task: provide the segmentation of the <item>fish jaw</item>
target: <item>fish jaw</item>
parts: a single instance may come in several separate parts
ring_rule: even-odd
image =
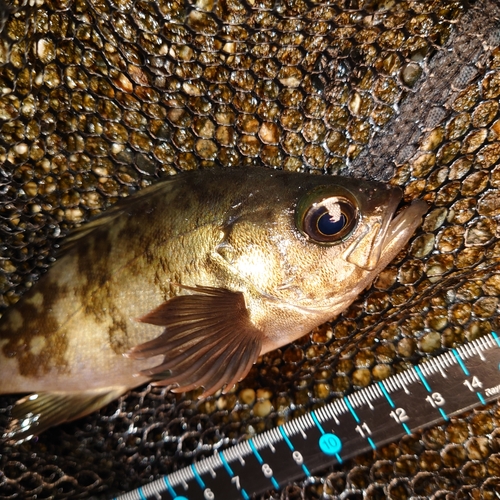
[[[390,220],[387,230],[384,235],[384,239],[381,248],[380,258],[373,270],[373,278],[382,271],[395,257],[408,242],[419,226],[422,222],[422,218],[428,209],[427,203],[422,200],[414,200],[411,204],[400,212],[397,216]]]
[[[361,235],[356,238],[344,254],[344,259],[359,268],[369,271],[374,270],[381,256],[384,239],[391,222],[394,213],[402,197],[402,191],[398,188],[394,188],[382,193],[377,192],[365,203],[366,207],[363,211],[369,211],[372,215],[365,221],[362,216],[360,223],[362,224]],[[384,210],[378,210],[384,205]]]
[[[420,224],[422,216],[426,213],[428,206],[424,200],[414,200],[411,204],[399,213],[396,217],[391,220],[384,238],[382,254],[388,251],[395,245],[402,247],[408,240]]]
[[[351,244],[344,255],[346,261],[366,271],[374,271],[385,267],[406,243],[419,225],[428,205],[422,200],[416,200],[409,206],[404,209],[395,217],[393,216],[401,199],[401,193],[399,189],[389,192],[385,217],[373,218],[364,226],[364,233]]]

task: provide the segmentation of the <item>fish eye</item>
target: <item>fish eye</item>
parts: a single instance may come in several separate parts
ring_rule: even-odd
[[[357,209],[353,202],[347,198],[340,196],[334,196],[317,201],[309,204],[303,212],[303,217],[299,216],[297,221],[299,230],[313,241],[320,244],[334,244],[343,240],[351,234],[357,224]]]

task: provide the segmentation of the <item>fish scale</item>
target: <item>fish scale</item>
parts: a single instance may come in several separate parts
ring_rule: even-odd
[[[352,161],[379,127],[390,157],[394,146],[393,133],[382,128],[396,114],[416,123],[427,88],[418,86],[449,61],[432,55],[449,54],[458,67],[465,65],[466,51],[458,56],[439,49],[448,41],[454,48],[460,31],[464,45],[494,22],[496,2],[476,2],[472,11],[466,2],[406,3],[400,8],[373,10],[363,4],[345,11],[339,2],[327,6],[290,2],[283,6],[237,3],[197,4],[131,2],[62,4],[31,7],[13,3],[14,16],[2,31],[13,51],[2,44],[2,89],[11,90],[2,96],[2,176],[2,302],[11,305],[52,259],[54,243],[70,227],[111,205],[118,198],[174,170],[211,165],[213,154],[225,165],[260,163],[313,170],[327,167],[332,174],[348,162],[347,172],[358,173]],[[405,187],[408,198],[426,196],[433,205],[420,234],[411,244],[409,256],[401,256],[342,318],[286,350],[267,355],[236,393],[197,404],[190,396],[177,402],[157,389],[144,389],[82,422],[40,440],[49,453],[39,450],[35,464],[32,450],[2,449],[2,490],[22,494],[40,489],[45,495],[60,487],[70,495],[129,489],[189,461],[193,454],[207,453],[223,436],[229,440],[279,422],[316,404],[404,368],[419,359],[498,328],[498,245],[492,223],[498,216],[494,195],[499,183],[495,135],[497,114],[488,120],[487,104],[497,100],[495,78],[499,62],[494,40],[487,40],[475,79],[454,94],[458,98],[428,115],[425,142],[417,132],[415,143],[428,155],[396,165],[392,182]],[[410,438],[316,476],[314,481],[286,486],[282,495],[361,494],[401,497],[402,493],[429,496],[439,490],[457,494],[486,495],[493,491],[498,469],[495,448],[496,405]],[[288,66],[284,51],[275,57],[279,45],[296,47],[305,56],[301,64]],[[54,461],[61,451],[49,438],[62,435],[74,453]],[[33,487],[22,482],[24,464],[30,464]],[[78,435],[83,439],[92,459],[82,461]],[[115,479],[111,479],[102,468],[112,456]],[[450,121],[457,113],[466,118],[461,128]],[[387,174],[379,165],[378,170],[364,169],[371,176]],[[413,96],[413,108],[397,108]],[[136,452],[128,469],[119,465]],[[24,43],[42,40],[33,51]],[[199,11],[185,23],[186,12]],[[117,451],[102,450],[102,441]],[[354,333],[355,347],[346,349]],[[375,324],[377,335],[366,337]],[[479,177],[487,173],[486,188]],[[479,236],[481,245],[469,245]]]

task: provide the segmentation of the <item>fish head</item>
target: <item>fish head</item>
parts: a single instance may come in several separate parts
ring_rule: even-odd
[[[287,309],[297,324],[296,312],[302,314],[303,334],[310,328],[334,317],[348,306],[396,256],[407,242],[419,224],[428,206],[424,201],[418,200],[398,211],[403,195],[401,189],[376,182],[333,176],[298,175],[288,177],[284,174],[280,182],[271,182],[252,193],[252,200],[234,221],[224,241],[224,254],[230,256],[230,265],[234,273],[244,280],[255,294],[266,298],[267,306],[249,304],[255,311],[255,323],[264,323],[277,317],[276,308]],[[274,308],[273,315],[266,308]],[[282,329],[290,331],[289,324]],[[276,328],[275,324],[268,329]]]

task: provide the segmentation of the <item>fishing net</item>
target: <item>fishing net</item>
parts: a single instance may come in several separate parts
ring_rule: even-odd
[[[145,385],[88,417],[48,430],[37,439],[18,446],[0,445],[0,499],[107,498],[139,486],[316,407],[499,328],[500,268],[499,218],[500,214],[500,8],[494,0],[473,2],[444,0],[423,1],[185,0],[0,0],[0,306],[3,311],[20,297],[54,261],[58,243],[74,227],[114,204],[117,200],[176,172],[215,166],[260,165],[321,174],[343,174],[383,180],[403,187],[406,200],[423,197],[431,208],[409,245],[344,314],[292,345],[263,356],[248,375],[231,393],[197,400],[197,392],[179,395]],[[347,462],[258,498],[435,499],[498,498],[500,475],[499,405],[491,404]],[[6,427],[15,396],[0,397],[0,431]]]

